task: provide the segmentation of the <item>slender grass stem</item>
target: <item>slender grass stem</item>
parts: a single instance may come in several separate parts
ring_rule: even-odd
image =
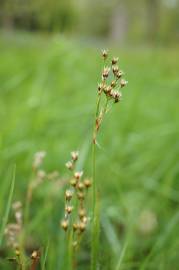
[[[97,137],[96,123],[98,118],[100,107],[101,98],[101,94],[99,94],[97,99],[95,115],[93,133],[92,152],[92,174],[93,180],[92,199],[92,229],[91,248],[91,270],[96,270],[97,266],[98,247],[99,241],[99,225],[98,208],[96,203],[97,195],[96,175],[96,135]]]

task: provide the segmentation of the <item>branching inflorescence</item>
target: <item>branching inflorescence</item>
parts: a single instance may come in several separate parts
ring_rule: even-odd
[[[95,124],[93,136],[93,143],[96,144],[96,139],[97,133],[100,127],[103,120],[104,116],[108,110],[108,106],[110,101],[114,103],[119,103],[117,102],[121,101],[122,96],[122,92],[120,90],[124,87],[125,87],[128,82],[124,79],[123,78],[124,72],[119,68],[118,63],[118,58],[114,57],[112,59],[109,66],[108,64],[107,66],[108,54],[107,50],[103,50],[102,52],[102,56],[104,61],[104,66],[102,72],[101,78],[101,82],[98,85],[98,95],[96,111],[95,118]],[[101,99],[103,94],[105,95],[106,99],[106,101],[104,105],[100,108]]]
[[[70,170],[72,175],[69,180],[69,187],[65,192],[65,213],[64,218],[61,223],[61,227],[66,231],[69,230],[69,231],[73,230],[73,245],[76,245],[75,246],[79,244],[80,237],[85,230],[88,222],[87,211],[85,207],[85,203],[88,191],[91,185],[91,181],[87,178],[83,178],[83,171],[76,171],[75,168],[76,162],[78,159],[79,155],[78,151],[75,151],[71,152],[71,160],[66,163],[66,167]]]

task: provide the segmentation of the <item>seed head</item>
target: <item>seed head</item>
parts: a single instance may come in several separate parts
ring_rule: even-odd
[[[78,192],[77,195],[78,199],[82,201],[83,199],[84,201],[85,196],[83,192]]]
[[[85,209],[81,208],[83,209],[80,209],[78,215],[79,213],[79,218],[82,219],[86,216],[86,212]]]
[[[72,197],[73,194],[71,190],[66,190],[65,195],[65,199],[68,201],[70,201]]]
[[[121,78],[124,73],[122,72],[124,71],[119,70],[116,74],[116,76],[119,80]]]
[[[83,171],[79,171],[81,172],[75,172],[74,177],[78,180],[82,177],[83,173]]]
[[[112,89],[111,85],[109,86],[107,86],[105,90],[105,94],[109,96],[110,96]]]
[[[107,59],[108,55],[108,51],[104,49],[103,51],[102,49],[102,55],[105,61]]]
[[[113,99],[114,97],[114,102],[116,103],[120,101],[122,96],[122,94],[121,93],[117,91],[113,91],[112,94]]]
[[[80,233],[84,232],[86,228],[86,224],[82,222],[80,222],[79,225],[79,229]]]
[[[102,83],[98,84],[98,91],[100,94],[103,90],[103,88],[104,88]]]
[[[73,230],[76,231],[79,227],[77,223],[73,223]]]
[[[34,260],[38,259],[39,257],[39,255],[37,251],[33,251],[31,255],[31,259]]]
[[[113,89],[116,85],[116,81],[115,80],[111,82],[111,86]]]
[[[115,56],[112,60],[112,65],[116,65],[118,62],[118,58],[116,57]]]
[[[71,214],[71,213],[73,209],[73,207],[71,206],[67,206],[66,205],[65,210],[67,213],[67,214]]]
[[[79,182],[77,186],[77,187],[81,192],[84,188],[84,184],[81,182]]]
[[[109,67],[105,67],[103,71],[102,76],[103,79],[107,79],[109,75],[110,69]]]
[[[120,82],[121,88],[126,86],[128,82],[126,80],[122,79],[121,80]]]
[[[71,161],[67,161],[69,162],[66,162],[65,166],[70,170],[74,169],[73,168],[73,162]]]
[[[77,161],[79,156],[79,152],[77,151],[73,151],[72,150],[71,155],[73,161]]]
[[[16,211],[21,209],[22,207],[22,203],[19,201],[17,201],[13,203],[12,206],[13,210],[15,210]]]
[[[77,183],[77,179],[74,178],[70,180],[70,182],[71,186],[76,187]]]
[[[63,220],[61,223],[61,227],[66,231],[68,229],[68,225],[69,225],[67,220]]]
[[[36,153],[34,157],[33,168],[35,169],[39,167],[42,163],[45,156],[46,156],[46,152],[44,151],[40,151]]]
[[[20,256],[20,252],[19,248],[16,248],[15,251],[16,256],[20,257],[18,256]]]
[[[87,188],[91,187],[91,181],[89,179],[85,179],[84,182],[85,187]]]
[[[87,224],[88,219],[85,215],[82,220],[84,224]]]
[[[114,75],[116,76],[117,72],[118,74],[119,68],[118,66],[117,66],[113,66],[112,69]]]

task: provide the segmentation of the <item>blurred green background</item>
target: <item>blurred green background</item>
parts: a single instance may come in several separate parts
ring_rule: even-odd
[[[2,220],[6,207],[11,179],[12,165],[16,164],[16,182],[13,200],[24,200],[27,186],[31,177],[33,154],[41,149],[47,152],[44,167],[47,171],[58,170],[61,176],[66,177],[67,173],[64,164],[69,158],[70,150],[79,149],[81,153],[80,166],[84,168],[85,175],[91,176],[91,135],[97,88],[103,63],[100,54],[102,49],[107,47],[112,55],[119,56],[119,64],[125,72],[125,76],[129,83],[123,92],[123,101],[113,107],[107,115],[99,136],[100,148],[97,152],[97,176],[100,195],[101,215],[101,244],[100,261],[101,269],[107,270],[132,269],[178,269],[179,229],[178,225],[179,219],[179,166],[178,162],[179,152],[179,72],[179,0],[139,0],[135,1],[69,0],[35,0],[1,0],[0,5],[0,174],[1,178],[0,199],[0,216]],[[59,227],[59,221],[62,217],[64,204],[63,191],[48,183],[37,190],[31,208],[31,221],[29,225],[29,241],[35,245],[46,246],[50,234],[51,238],[47,262],[47,270],[61,269],[61,255],[64,234]],[[79,269],[89,269],[90,251],[90,240],[86,235],[79,258]],[[11,263],[7,261],[6,245],[5,240],[0,250],[0,269],[13,269]]]

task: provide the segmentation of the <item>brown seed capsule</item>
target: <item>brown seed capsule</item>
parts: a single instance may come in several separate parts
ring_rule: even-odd
[[[86,229],[86,224],[85,224],[82,222],[80,222],[79,226],[79,230],[81,233],[85,231],[84,230]]]
[[[128,82],[126,80],[122,79],[121,80],[120,82],[121,88],[127,85]]]
[[[81,192],[84,188],[84,184],[81,182],[79,182],[77,186],[77,187]]]
[[[116,103],[120,101],[122,96],[122,94],[121,93],[117,91],[113,91],[112,94],[113,99],[114,97],[114,102]]]
[[[91,181],[89,179],[85,179],[84,182],[85,187],[87,188],[91,187]]]
[[[119,68],[118,66],[117,66],[113,66],[112,69],[114,75],[116,76],[117,72],[118,74]]]
[[[72,197],[73,194],[71,190],[66,190],[65,195],[65,199],[68,201],[70,201]]]
[[[77,223],[73,223],[73,229],[75,232],[78,228],[79,227]]]
[[[116,74],[116,77],[119,79],[122,77],[123,73],[120,69]]]
[[[74,176],[78,181],[80,179],[83,174],[83,171],[79,171],[81,172],[75,172]]]
[[[118,61],[118,58],[116,57],[115,56],[112,60],[112,65],[116,65]]]
[[[102,50],[102,55],[105,61],[106,58],[107,60],[108,54],[107,50],[103,49],[105,50]]]
[[[15,251],[16,256],[20,256],[20,251],[17,247]]]
[[[102,76],[104,79],[108,78],[110,70],[110,68],[109,67],[105,67],[103,71]]]
[[[19,201],[17,201],[13,203],[12,206],[13,210],[17,211],[18,210],[22,208],[22,203]]]
[[[70,184],[74,187],[76,187],[77,183],[77,179],[74,178],[70,180]]]
[[[77,196],[79,200],[84,200],[85,195],[84,194],[83,192],[79,192],[78,191]]]
[[[103,90],[103,84],[101,83],[99,84],[98,85],[98,91],[100,94]]]
[[[69,161],[65,164],[68,169],[71,170],[73,169],[73,162],[71,161]]]
[[[105,90],[105,94],[109,96],[110,96],[111,90],[112,92],[112,87],[111,86],[107,86]]]
[[[66,231],[68,228],[68,221],[67,220],[63,220],[61,223],[61,227]]]
[[[71,155],[73,161],[77,161],[79,156],[79,152],[77,151],[73,151],[72,150]]]
[[[116,81],[115,80],[111,82],[111,86],[113,89],[116,85]]]
[[[79,218],[82,219],[85,217],[86,213],[85,209],[80,209],[78,215],[79,213]]]
[[[36,259],[40,256],[39,255],[37,251],[33,251],[31,255],[31,259],[35,260]]]
[[[85,215],[82,220],[83,223],[86,224],[87,224],[88,219]]]
[[[65,211],[69,214],[72,212],[73,208],[72,206],[66,206],[65,209]]]

